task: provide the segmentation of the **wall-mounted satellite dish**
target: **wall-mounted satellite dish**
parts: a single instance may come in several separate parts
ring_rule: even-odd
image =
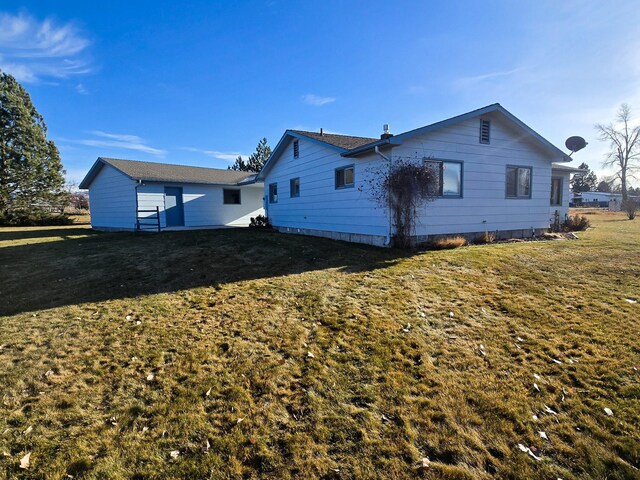
[[[570,155],[586,147],[587,143],[583,137],[577,136],[571,136],[566,140],[565,144],[566,148],[572,152]]]

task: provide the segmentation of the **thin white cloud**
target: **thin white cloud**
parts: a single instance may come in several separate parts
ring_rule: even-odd
[[[89,93],[85,86],[81,83],[80,83],[76,85],[75,88],[78,93],[82,95],[88,95]]]
[[[58,24],[51,19],[45,19],[41,21],[25,13],[15,15],[0,12],[0,68],[16,77],[20,82],[33,83],[49,78],[60,79],[90,73],[92,68],[85,54],[90,42],[73,23]]]
[[[182,150],[199,153],[212,158],[224,160],[229,162],[233,162],[240,156],[246,158],[250,155],[247,155],[235,152],[224,152],[204,149],[192,147],[183,147]]]
[[[306,94],[301,97],[302,101],[308,105],[317,106],[321,106],[332,103],[336,101],[336,97],[325,96],[321,96],[313,94]]]
[[[527,69],[523,67],[516,68],[504,71],[496,71],[470,76],[460,78],[455,81],[455,87],[462,88],[470,88],[487,81],[499,79],[504,80],[508,79],[526,70]]]
[[[140,136],[129,134],[111,133],[100,131],[92,131],[91,134],[98,138],[93,138],[74,140],[61,138],[60,141],[93,147],[121,149],[135,151],[162,157],[167,154],[167,150],[159,149],[148,145]]]

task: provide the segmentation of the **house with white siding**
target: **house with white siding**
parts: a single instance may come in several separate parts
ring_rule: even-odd
[[[547,230],[556,221],[563,221],[568,213],[570,174],[581,171],[566,165],[571,158],[497,103],[436,123],[396,135],[385,132],[380,138],[360,137],[294,130],[286,131],[256,179],[264,184],[265,209],[272,226],[281,232],[311,235],[378,245],[389,245],[395,232],[388,210],[377,201],[372,191],[371,176],[390,166],[395,159],[411,159],[417,162],[430,162],[439,173],[439,196],[417,213],[415,240],[419,242],[443,235],[462,234],[470,238],[489,232],[497,234],[499,238],[529,237]]]
[[[78,187],[89,190],[90,213],[92,227],[97,230],[155,230],[201,228],[228,226],[247,226],[251,218],[264,213],[263,206],[263,184],[255,181],[256,173],[209,168],[99,157]]]

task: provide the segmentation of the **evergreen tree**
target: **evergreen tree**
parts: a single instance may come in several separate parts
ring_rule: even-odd
[[[590,170],[589,166],[585,163],[582,163],[579,167],[580,169],[585,170],[585,173],[579,174],[574,175],[570,183],[572,192],[577,193],[595,191],[598,183],[597,178],[594,172]]]
[[[241,156],[238,157],[233,165],[228,168],[234,170],[255,172],[259,172],[262,168],[270,155],[272,150],[267,144],[267,139],[263,138],[258,144],[254,153],[250,155],[246,163]]]
[[[610,193],[612,192],[612,188],[611,183],[605,180],[603,180],[598,183],[596,191],[601,192]]]
[[[0,71],[0,219],[11,216],[32,215],[54,207],[61,208],[67,198],[64,189],[64,174],[58,150],[53,142],[46,138],[47,129],[43,119],[34,106],[29,95],[13,76]]]

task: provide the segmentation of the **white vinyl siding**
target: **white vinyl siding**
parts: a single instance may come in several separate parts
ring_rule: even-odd
[[[110,165],[104,165],[96,176],[89,188],[91,223],[92,227],[99,229],[103,228],[110,229],[134,230],[136,226],[136,211],[135,182]]]
[[[491,122],[490,144],[479,144],[479,118],[474,118],[428,133],[404,140],[403,144],[385,152],[390,158],[441,159],[462,162],[461,187],[462,197],[442,197],[430,202],[420,210],[416,224],[416,235],[429,235],[511,230],[527,230],[549,227],[549,204],[551,180],[551,161],[558,161],[532,139],[514,127],[499,114],[490,114],[483,117]],[[347,233],[386,236],[389,230],[389,218],[386,211],[371,195],[370,177],[385,170],[387,162],[373,152],[356,158],[344,158],[334,149],[300,138],[300,159],[292,160],[292,142],[285,148],[265,179],[265,195],[269,183],[278,182],[280,188],[289,188],[289,179],[299,176],[305,192],[300,198],[290,199],[288,191],[280,191],[279,204],[270,204],[268,214],[273,226]],[[515,200],[505,198],[506,165],[522,165],[532,168],[530,198]],[[351,166],[355,168],[355,188],[335,189],[335,169]]]
[[[463,198],[438,198],[424,207],[416,225],[416,234],[423,235],[545,228],[549,227],[549,205],[551,178],[551,162],[559,159],[552,158],[532,141],[526,140],[521,131],[515,129],[498,115],[486,116],[491,122],[491,144],[478,143],[478,118],[471,119],[407,140],[400,146],[392,150],[392,156],[443,159],[463,161]],[[531,198],[515,200],[506,198],[505,193],[506,165],[520,165],[532,167]]]
[[[367,184],[366,179],[371,169],[375,170],[384,165],[377,160],[381,157],[371,155],[356,159],[342,158],[335,149],[301,138],[299,141],[300,157],[294,161],[292,157],[293,141],[290,141],[273,167],[268,173],[264,181],[266,198],[269,198],[269,184],[278,182],[278,203],[268,204],[268,217],[274,227],[283,227],[385,236],[388,232],[388,221],[384,210],[366,192],[362,191]],[[335,170],[353,165],[355,169],[355,181],[354,188],[336,188]],[[300,177],[301,196],[290,198],[290,179]]]
[[[161,218],[161,227],[166,227],[164,196],[164,186],[178,186],[183,189],[184,227],[229,226],[247,226],[251,218],[263,213],[262,202],[262,187],[257,185],[246,186],[234,189],[241,191],[242,204],[224,204],[224,186],[188,184],[153,183],[149,182],[138,187],[138,203],[141,209],[147,209],[152,210],[159,206]]]

